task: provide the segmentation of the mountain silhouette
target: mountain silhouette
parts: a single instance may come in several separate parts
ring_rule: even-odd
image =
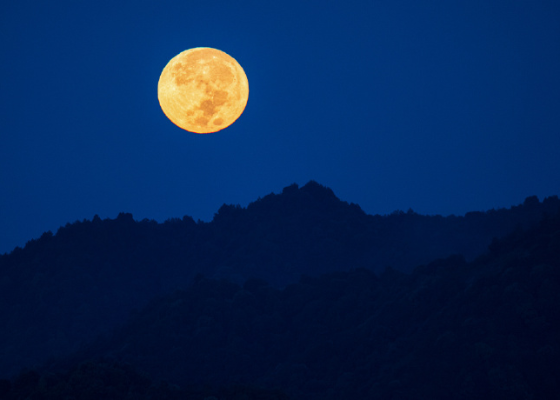
[[[54,234],[49,232],[0,258],[0,316],[3,322],[0,332],[0,376],[11,376],[22,368],[40,365],[50,357],[59,358],[74,352],[83,344],[122,325],[153,299],[192,287],[193,283],[212,285],[228,285],[233,295],[246,285],[266,288],[270,291],[288,290],[304,276],[314,279],[325,274],[358,271],[372,277],[411,273],[414,267],[460,253],[468,263],[485,251],[489,245],[498,246],[497,239],[516,229],[521,231],[538,225],[544,215],[554,215],[560,206],[558,197],[549,197],[540,202],[535,196],[527,198],[523,204],[506,209],[468,213],[464,216],[428,216],[398,211],[386,216],[364,214],[358,205],[341,202],[331,190],[312,181],[302,187],[290,185],[279,194],[270,194],[244,207],[223,205],[209,223],[194,220],[189,216],[160,223],[149,220],[135,221],[131,214],[120,213],[115,220],[97,218],[65,225]]]
[[[186,387],[253,385],[260,388],[263,398],[285,392],[293,399],[379,398],[384,399],[556,399],[559,391],[560,309],[560,213],[543,218],[537,225],[527,230],[516,230],[504,238],[494,240],[489,250],[470,263],[458,255],[436,260],[417,267],[409,274],[388,267],[381,275],[363,268],[302,277],[300,281],[279,289],[259,279],[249,279],[242,285],[227,280],[198,277],[188,287],[152,301],[112,334],[86,346],[72,357],[49,365],[40,372],[23,373],[14,382],[27,376],[26,394],[46,395],[50,391],[39,383],[60,370],[67,376],[80,368],[106,370],[108,360],[117,365],[132,365],[156,380],[165,380]],[[123,380],[130,386],[130,371]]]

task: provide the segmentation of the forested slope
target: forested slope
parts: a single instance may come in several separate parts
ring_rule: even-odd
[[[261,280],[249,280],[243,286],[224,280],[199,278],[188,288],[152,302],[112,336],[86,347],[72,359],[50,366],[56,368],[102,357],[132,364],[156,378],[187,386],[195,384],[231,385],[237,383],[280,389],[296,399],[389,398],[424,399],[556,399],[559,391],[560,360],[560,214],[542,221],[540,225],[527,231],[518,231],[501,240],[495,240],[487,254],[467,263],[462,256],[454,256],[416,267],[411,274],[388,269],[379,275],[365,269],[336,272],[315,277],[305,276],[297,283],[278,289]]]
[[[60,356],[76,350],[81,342],[86,342],[124,322],[130,312],[146,305],[152,298],[189,287],[197,274],[214,279],[226,278],[240,285],[250,278],[265,279],[271,287],[280,288],[299,280],[301,275],[317,276],[324,273],[362,268],[378,273],[389,266],[398,271],[410,271],[415,266],[454,254],[463,254],[468,261],[485,250],[494,237],[500,237],[516,228],[535,226],[545,213],[554,213],[560,206],[557,196],[540,201],[535,197],[527,198],[523,204],[506,209],[469,213],[464,216],[424,216],[411,212],[398,212],[385,216],[365,214],[357,205],[340,201],[331,190],[312,181],[300,188],[295,185],[287,187],[279,194],[270,194],[244,207],[222,205],[211,223],[195,222],[190,216],[159,223],[149,220],[135,221],[131,215],[122,213],[114,220],[95,218],[65,225],[54,234],[49,232],[8,254],[0,256],[0,376],[8,376],[23,367],[42,363],[48,356]]]

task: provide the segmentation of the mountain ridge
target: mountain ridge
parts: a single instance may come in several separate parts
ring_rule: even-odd
[[[185,388],[211,386],[231,387],[237,385],[288,394],[293,400],[356,398],[409,399],[556,399],[560,387],[557,378],[560,371],[560,217],[560,212],[545,217],[536,225],[526,230],[516,230],[492,243],[487,251],[469,263],[459,254],[418,266],[409,274],[388,267],[381,275],[363,268],[311,276],[305,275],[297,282],[280,289],[260,280],[249,279],[242,285],[223,279],[197,277],[188,287],[152,301],[113,333],[86,346],[72,357],[46,365],[29,385],[27,392],[40,394],[46,391],[38,382],[58,371],[76,371],[82,365],[132,365],[156,381],[164,380]]]
[[[130,213],[121,213],[114,219],[93,218],[61,227],[55,235],[49,232],[0,258],[0,317],[5,322],[0,334],[0,376],[12,374],[22,367],[36,365],[50,356],[61,356],[76,350],[81,342],[107,332],[122,323],[133,310],[144,306],[151,299],[188,286],[198,275],[216,279],[225,278],[242,285],[248,279],[261,279],[278,288],[300,280],[301,275],[313,276],[338,271],[365,268],[379,274],[387,268],[408,272],[418,265],[455,254],[462,254],[468,262],[483,252],[495,237],[503,236],[518,226],[522,228],[533,226],[547,213],[554,213],[560,206],[556,195],[540,201],[535,196],[529,197],[520,205],[508,209],[468,213],[463,217],[422,216],[413,212],[396,212],[386,216],[368,215],[357,205],[340,201],[330,189],[312,181],[302,187],[290,185],[279,194],[270,194],[244,207],[223,205],[210,222],[196,222],[189,216],[160,223],[148,220],[135,221]],[[31,329],[28,321],[35,321]]]

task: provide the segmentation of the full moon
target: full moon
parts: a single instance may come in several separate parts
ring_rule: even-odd
[[[224,52],[211,48],[194,48],[182,52],[170,60],[161,73],[158,84],[158,100],[165,115],[177,126],[188,131],[202,134],[216,132],[229,126],[235,122],[243,112],[247,103],[249,91],[248,80],[243,69],[236,60]]]

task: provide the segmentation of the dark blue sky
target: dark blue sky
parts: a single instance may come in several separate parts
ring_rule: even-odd
[[[0,254],[71,221],[98,216],[113,218],[121,211],[132,213],[137,220],[189,216],[208,221],[223,203],[243,205],[295,182],[301,185],[312,179],[333,189],[340,199],[358,204],[369,214],[383,214],[410,208],[422,214],[460,215],[468,211],[512,206],[530,195],[545,196],[560,194],[560,4],[557,0],[508,1],[476,0],[454,1],[380,0],[262,1],[30,1],[4,1],[0,6],[1,77],[0,105]],[[163,114],[156,99],[159,74],[171,57],[191,47],[215,47],[235,57],[248,75],[250,90],[248,106],[238,121],[226,130],[207,135],[190,134],[176,127]]]

